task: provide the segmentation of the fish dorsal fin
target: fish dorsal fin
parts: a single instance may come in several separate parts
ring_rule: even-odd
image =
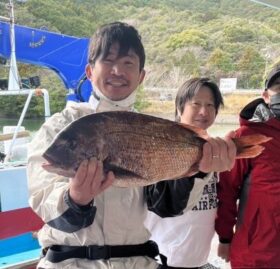
[[[183,126],[185,128],[190,130],[194,132],[200,137],[204,139],[210,138],[209,137],[209,136],[206,130],[203,129],[198,127],[182,123],[179,123],[179,125]]]

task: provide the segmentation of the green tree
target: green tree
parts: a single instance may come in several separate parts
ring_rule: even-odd
[[[179,56],[177,52],[176,57],[174,55],[172,58],[172,62],[174,62],[175,66],[180,67],[183,73],[193,76],[199,76],[200,74],[200,67],[201,63],[200,63],[198,58],[197,60],[195,53],[190,50],[184,50],[179,54]]]
[[[180,33],[172,35],[168,40],[166,43],[166,47],[175,50],[179,48],[190,46],[196,46],[207,47],[207,36],[203,31],[196,29],[188,29]]]
[[[236,21],[231,21],[225,26],[223,31],[226,41],[231,42],[247,42],[252,41],[256,38],[256,34],[254,30],[250,24],[249,21],[245,20],[234,20]]]
[[[148,107],[150,105],[148,101],[146,100],[145,99],[145,93],[144,88],[141,84],[141,86],[139,86],[136,96],[135,109],[140,112],[144,109]]]
[[[230,55],[219,48],[218,48],[214,50],[210,55],[207,62],[207,65],[209,69],[213,69],[212,68],[217,71],[222,71],[223,73],[227,73],[231,72],[234,68]]]
[[[261,87],[263,74],[264,74],[266,65],[265,60],[256,49],[250,46],[247,46],[242,53],[237,65],[238,70],[242,71],[241,83],[242,83],[244,87],[248,88],[256,88]]]

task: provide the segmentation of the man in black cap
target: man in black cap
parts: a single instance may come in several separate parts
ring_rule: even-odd
[[[277,65],[269,74],[266,80],[265,85],[265,90],[266,90],[263,95],[266,102],[269,106],[272,114],[272,116],[277,117],[279,120],[280,116],[280,69],[280,65]]]
[[[265,85],[266,89],[270,88],[271,87],[276,84],[280,84],[280,64],[276,66],[275,66],[269,74],[266,80]]]
[[[265,88],[262,94],[262,98],[258,98],[247,105],[240,113],[240,128],[236,131],[237,137],[246,135],[257,134],[262,134],[272,138],[264,145],[265,149],[257,158],[237,160],[233,169],[229,171],[221,173],[218,188],[218,198],[219,202],[216,223],[216,230],[219,236],[220,242],[218,249],[218,255],[227,261],[230,261],[232,268],[279,268],[280,264],[280,171],[279,166],[280,148],[280,67],[279,64],[269,73],[265,82]],[[237,202],[239,202],[237,211]]]

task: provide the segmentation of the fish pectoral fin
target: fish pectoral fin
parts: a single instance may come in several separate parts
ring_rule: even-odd
[[[116,178],[129,178],[129,177],[133,178],[137,178],[142,179],[142,176],[134,172],[124,168],[118,166],[111,163],[106,163],[105,161],[104,166],[104,171],[107,172],[112,171],[114,174]]]

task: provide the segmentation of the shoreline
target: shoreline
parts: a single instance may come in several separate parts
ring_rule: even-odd
[[[235,125],[239,125],[239,115],[229,114],[225,114],[219,113],[221,114],[218,114],[215,120],[215,124],[226,124]]]
[[[215,120],[215,124],[220,124],[235,125],[239,125],[239,115],[231,114],[227,114],[219,113],[216,118]],[[147,112],[143,111],[140,113],[147,114],[153,116],[162,118],[174,121],[174,113],[172,112],[167,113],[153,112]]]

